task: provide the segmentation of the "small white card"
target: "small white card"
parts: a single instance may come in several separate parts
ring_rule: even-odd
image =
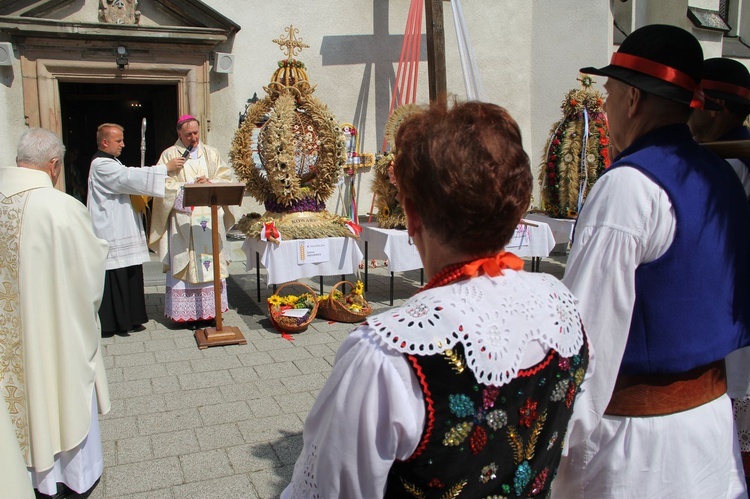
[[[529,233],[528,226],[524,224],[519,224],[516,229],[511,239],[506,248],[518,248],[525,247],[529,246]]]
[[[288,309],[283,311],[281,315],[284,316],[296,318],[302,318],[310,312],[310,309],[306,308],[301,308],[299,309],[294,308]]]
[[[298,241],[297,263],[300,265],[314,263],[320,263],[329,261],[329,257],[330,253],[329,248],[329,241],[326,239],[307,239]]]

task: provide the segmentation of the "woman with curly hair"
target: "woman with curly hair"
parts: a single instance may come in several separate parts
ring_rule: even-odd
[[[303,447],[291,482],[281,497],[336,497],[359,498],[392,497],[521,497],[546,495],[559,463],[565,432],[588,362],[587,344],[573,295],[556,279],[549,275],[524,273],[522,260],[504,250],[529,203],[532,181],[527,154],[523,151],[519,127],[503,107],[470,101],[447,108],[436,105],[405,120],[396,135],[397,156],[393,171],[408,222],[408,232],[421,257],[428,283],[403,305],[374,316],[348,336],[338,352],[332,372],[305,422]]]

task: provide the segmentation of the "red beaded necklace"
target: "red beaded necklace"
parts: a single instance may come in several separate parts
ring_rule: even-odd
[[[457,280],[463,277],[471,278],[480,274],[480,270],[491,277],[503,274],[503,269],[522,270],[524,262],[514,254],[503,251],[493,256],[480,258],[470,261],[453,264],[445,267],[433,276],[427,284],[421,288],[418,292],[448,284]]]

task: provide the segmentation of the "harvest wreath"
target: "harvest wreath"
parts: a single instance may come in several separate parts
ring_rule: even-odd
[[[576,218],[586,196],[597,179],[610,164],[609,149],[609,135],[606,117],[603,108],[604,97],[592,88],[593,81],[590,76],[584,75],[579,78],[581,88],[570,90],[562,104],[563,118],[553,125],[546,145],[539,176],[539,182],[541,194],[541,209],[551,217],[562,218]]]
[[[307,46],[295,37],[296,29],[291,26],[286,29],[290,36],[273,41],[289,52],[287,60],[281,61],[268,87],[263,87],[268,95],[248,108],[246,117],[234,137],[230,154],[234,169],[239,179],[245,182],[247,192],[265,205],[266,213],[261,216],[245,216],[237,226],[248,236],[271,240],[313,238],[354,235],[345,218],[331,215],[325,211],[326,201],[333,193],[346,161],[345,139],[338,121],[323,103],[311,95],[314,90],[309,83],[302,63],[292,58],[296,52]],[[283,217],[293,213],[306,213],[309,223],[299,223],[299,217]]]
[[[375,197],[375,205],[377,209],[377,219],[378,227],[386,229],[406,229],[406,217],[402,207],[397,198],[398,191],[392,176],[392,170],[397,152],[395,146],[395,137],[399,128],[405,120],[414,114],[425,110],[420,106],[413,103],[396,108],[387,121],[385,129],[386,142],[390,150],[377,155],[375,163],[375,173],[372,184],[372,190]]]

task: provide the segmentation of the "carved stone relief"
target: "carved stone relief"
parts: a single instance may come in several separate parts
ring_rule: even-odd
[[[140,19],[141,12],[137,10],[138,0],[100,0],[99,19],[102,22],[114,24],[138,24]]]

